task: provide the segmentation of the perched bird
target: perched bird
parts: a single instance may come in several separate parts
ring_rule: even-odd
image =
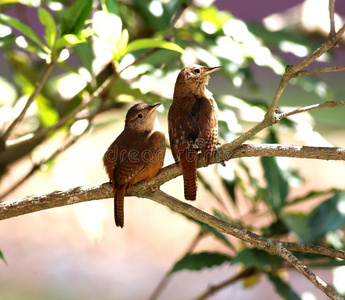
[[[179,162],[182,169],[184,184],[184,194],[186,200],[195,200],[197,188],[197,171],[198,152],[200,151],[208,166],[215,150],[217,142],[218,132],[217,105],[211,93],[205,88],[209,81],[209,74],[220,69],[221,67],[210,68],[198,65],[191,65],[183,68],[180,72],[177,78],[174,90],[173,102],[169,110],[168,117],[169,137],[172,153],[176,162]]]
[[[116,226],[124,227],[124,199],[125,191],[133,184],[143,181],[147,182],[157,175],[163,164],[166,149],[164,133],[158,130],[155,125],[158,121],[155,112],[160,103],[152,106],[143,103],[139,103],[131,107],[127,113],[126,117],[124,130],[122,132],[109,147],[103,158],[103,162],[107,175],[108,175],[114,191],[114,210]]]

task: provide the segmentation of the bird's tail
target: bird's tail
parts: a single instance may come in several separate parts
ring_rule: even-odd
[[[180,161],[183,175],[184,185],[184,191],[185,199],[188,200],[196,200],[197,184],[197,167],[198,155],[197,151],[193,150],[187,150],[180,154]]]
[[[124,203],[125,187],[123,186],[118,189],[114,189],[114,213],[116,227],[117,226],[122,228],[124,225]]]

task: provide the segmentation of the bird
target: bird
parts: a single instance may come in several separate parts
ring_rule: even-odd
[[[179,73],[174,88],[173,101],[168,113],[168,123],[169,139],[172,153],[176,163],[179,163],[182,170],[184,185],[184,195],[186,200],[196,200],[197,186],[197,165],[199,152],[201,152],[201,156],[205,161],[208,166],[216,148],[218,133],[217,105],[211,93],[206,88],[210,78],[210,74],[220,69],[221,66],[211,68],[194,64],[195,65],[185,66]]]
[[[163,165],[166,150],[165,137],[164,133],[159,129],[158,121],[155,111],[160,103],[151,106],[144,103],[138,103],[131,107],[126,114],[124,130],[121,133],[108,148],[103,157],[103,163],[114,192],[114,214],[116,227],[124,227],[124,197],[126,190],[130,188],[133,184],[143,181],[146,183],[151,179],[156,176]]]

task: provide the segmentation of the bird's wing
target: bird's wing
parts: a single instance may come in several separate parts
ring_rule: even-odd
[[[196,143],[199,147],[203,156],[208,164],[215,150],[217,142],[218,136],[218,123],[214,99],[210,98],[202,97],[203,98],[198,98],[193,107],[192,112],[193,119],[197,122],[198,129],[199,129]]]
[[[144,170],[147,165],[147,163],[140,161],[135,160],[137,159],[124,158],[123,160],[118,162],[114,169],[115,188],[116,187],[117,188],[125,184],[130,182],[132,178]]]
[[[186,105],[182,107],[173,104],[170,109],[168,114],[169,136],[170,144],[172,153],[176,162],[179,160],[179,154],[185,150],[194,147],[194,145],[199,133],[198,125],[196,120],[192,114],[192,110],[194,99],[185,98],[187,99],[182,99],[181,103],[190,103],[190,105]]]

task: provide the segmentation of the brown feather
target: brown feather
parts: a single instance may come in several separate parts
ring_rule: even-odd
[[[188,200],[195,200],[197,188],[196,172],[198,156],[198,150],[208,166],[211,161],[216,147],[218,135],[217,106],[213,98],[211,93],[207,91],[206,86],[209,80],[209,74],[219,69],[221,67],[209,68],[197,65],[191,65],[182,69],[177,78],[174,91],[173,102],[169,110],[168,117],[169,137],[172,154],[176,162],[180,161],[184,180],[185,198]]]
[[[184,191],[185,199],[188,200],[196,200],[197,184],[197,167],[198,155],[197,151],[196,151],[192,149],[188,150],[188,149],[181,153],[180,156],[180,162],[182,170],[184,183]]]
[[[125,186],[120,187],[122,188],[116,189],[114,187],[114,212],[115,222],[116,226],[123,228],[124,224],[124,200],[125,190]]]

